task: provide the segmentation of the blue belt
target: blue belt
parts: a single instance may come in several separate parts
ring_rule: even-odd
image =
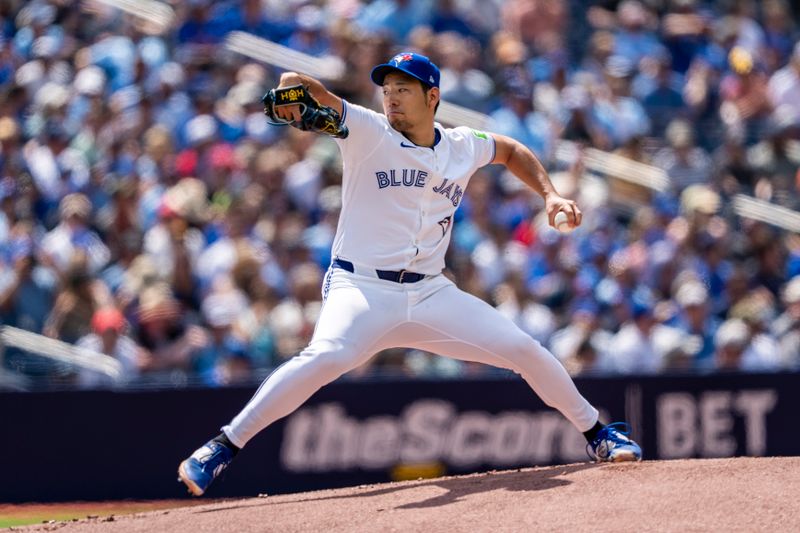
[[[398,283],[415,283],[425,278],[425,274],[410,272],[405,270],[397,271],[377,270],[376,268],[375,272],[378,278]],[[337,267],[355,274],[355,268],[352,262],[337,258],[335,258],[332,263],[332,267]]]

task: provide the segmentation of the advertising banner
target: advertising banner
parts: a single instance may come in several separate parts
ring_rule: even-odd
[[[587,461],[583,436],[559,413],[545,405],[521,379],[496,378],[475,380],[421,380],[339,381],[323,388],[295,412],[254,437],[208,494],[212,497],[281,493],[482,471]],[[178,497],[186,492],[176,481],[177,464],[230,420],[254,393],[252,388],[154,391],[98,391],[0,394],[0,412],[3,420],[0,452],[6,458],[0,500],[5,502]],[[641,443],[646,460],[751,455],[800,455],[800,436],[795,414],[800,401],[800,374],[754,374],[577,379],[578,390],[601,410],[604,421],[629,421],[634,438]]]

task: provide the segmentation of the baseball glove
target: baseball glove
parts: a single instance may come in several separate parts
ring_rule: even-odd
[[[339,138],[346,138],[349,133],[347,126],[343,125],[339,113],[331,107],[321,105],[310,93],[307,88],[302,85],[272,89],[266,93],[262,99],[264,106],[264,112],[275,124],[288,124],[304,131],[309,131],[320,133]],[[290,105],[299,105],[301,112],[301,121],[288,121],[279,117],[276,112],[276,108]]]

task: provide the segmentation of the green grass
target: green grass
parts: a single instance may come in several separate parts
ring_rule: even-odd
[[[25,525],[40,524],[51,520],[60,521],[67,521],[75,519],[86,518],[85,514],[82,515],[77,513],[72,514],[64,513],[60,513],[56,514],[48,514],[9,516],[0,516],[0,528],[6,528]]]
[[[112,515],[119,516],[161,509],[166,509],[212,503],[214,500],[190,500],[135,501],[103,502],[67,502],[58,504],[0,504],[0,529],[28,525],[41,524],[51,521],[67,521],[85,519],[89,517],[107,517]]]

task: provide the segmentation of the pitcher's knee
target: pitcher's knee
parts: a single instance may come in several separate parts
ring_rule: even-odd
[[[502,344],[503,348],[503,352],[510,361],[520,361],[523,359],[533,359],[552,358],[552,355],[536,340],[525,334],[521,334],[505,339]]]
[[[347,372],[359,364],[359,357],[361,353],[353,347],[340,342],[328,341],[316,341],[303,350],[298,356],[303,359],[305,364],[309,365],[316,371],[335,378]]]

